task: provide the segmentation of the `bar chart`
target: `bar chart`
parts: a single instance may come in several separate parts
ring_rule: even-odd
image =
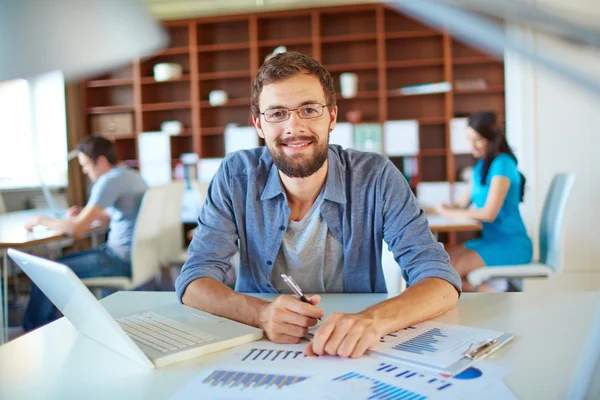
[[[202,381],[203,385],[208,385],[212,387],[217,387],[242,390],[252,388],[275,389],[280,389],[308,379],[308,377],[300,376],[292,376],[260,373],[222,370],[216,370]]]
[[[333,379],[333,381],[340,382],[349,382],[357,380],[365,380],[370,383],[368,399],[391,400],[409,399],[414,400],[422,400],[428,398],[425,395],[393,385],[386,383],[365,375],[355,372],[349,372]]]
[[[289,360],[302,359],[307,358],[303,351],[285,350],[265,349],[257,348],[253,348],[244,355],[241,361],[274,361]]]
[[[392,347],[393,349],[421,355],[428,353],[436,353],[440,349],[435,345],[443,341],[443,339],[448,337],[443,331],[437,328],[432,328],[421,334],[404,342],[398,344]]]
[[[376,371],[383,374],[387,375],[388,379],[390,377],[401,379],[406,382],[419,384],[420,387],[427,386],[432,386],[437,391],[447,391],[454,385],[448,380],[440,377],[434,374],[428,374],[408,369],[402,366],[381,362]]]

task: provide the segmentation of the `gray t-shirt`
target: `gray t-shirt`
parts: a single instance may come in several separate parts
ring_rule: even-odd
[[[107,244],[109,248],[125,261],[130,261],[134,228],[141,201],[147,186],[137,171],[123,166],[116,166],[99,177],[92,187],[88,204],[104,208],[111,218]]]
[[[271,279],[274,288],[281,293],[292,293],[281,278],[281,274],[286,274],[291,276],[305,293],[340,293],[344,292],[343,277],[343,250],[341,244],[333,237],[321,215],[321,206],[323,202],[323,190],[309,211],[301,221],[289,221],[282,244],[275,261]]]

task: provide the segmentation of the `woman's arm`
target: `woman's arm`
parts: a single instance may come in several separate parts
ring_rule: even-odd
[[[510,185],[510,180],[503,176],[494,176],[491,181],[490,187],[484,207],[478,209],[474,208],[464,210],[454,209],[444,205],[438,206],[436,209],[440,215],[444,215],[459,218],[469,218],[476,219],[483,222],[493,222],[496,218],[506,198]]]
[[[468,182],[467,186],[463,192],[461,194],[459,198],[455,203],[456,208],[464,209],[468,208],[471,203],[472,203],[471,194],[472,186],[472,182]]]

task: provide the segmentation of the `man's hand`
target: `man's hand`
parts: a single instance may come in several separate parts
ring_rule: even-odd
[[[73,218],[80,214],[81,210],[81,207],[77,206],[71,206],[66,212],[65,216],[69,219]]]
[[[323,323],[315,333],[313,340],[305,349],[305,353],[310,356],[327,354],[345,357],[357,358],[361,356],[370,348],[378,344],[382,335],[377,328],[376,320],[369,316],[361,314],[350,314],[334,313]]]
[[[25,229],[28,231],[32,231],[34,227],[40,224],[41,218],[40,216],[29,217],[25,222]]]
[[[321,300],[320,296],[316,295],[308,299],[313,304],[308,304],[303,302],[297,298],[289,295],[282,295],[270,303],[266,304],[260,313],[260,320],[259,327],[264,330],[268,338],[272,341],[278,343],[291,343],[296,344],[300,342],[301,338],[305,336],[309,327],[317,325],[317,319],[323,317],[324,313],[322,309],[315,307]]]

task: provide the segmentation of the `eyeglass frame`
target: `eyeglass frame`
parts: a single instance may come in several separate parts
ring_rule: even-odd
[[[295,109],[291,109],[284,107],[276,107],[267,109],[263,112],[258,113],[264,117],[266,122],[271,123],[279,123],[284,122],[289,120],[293,111],[295,111],[301,119],[314,119],[319,117],[324,114],[324,109],[320,115],[310,118],[303,118],[298,111],[300,108],[312,105],[319,105],[324,108],[329,108],[329,104],[313,103],[308,103],[300,106]],[[287,109],[288,111],[286,119],[279,121],[269,121],[265,115],[266,112],[270,110],[276,110],[278,109]]]

